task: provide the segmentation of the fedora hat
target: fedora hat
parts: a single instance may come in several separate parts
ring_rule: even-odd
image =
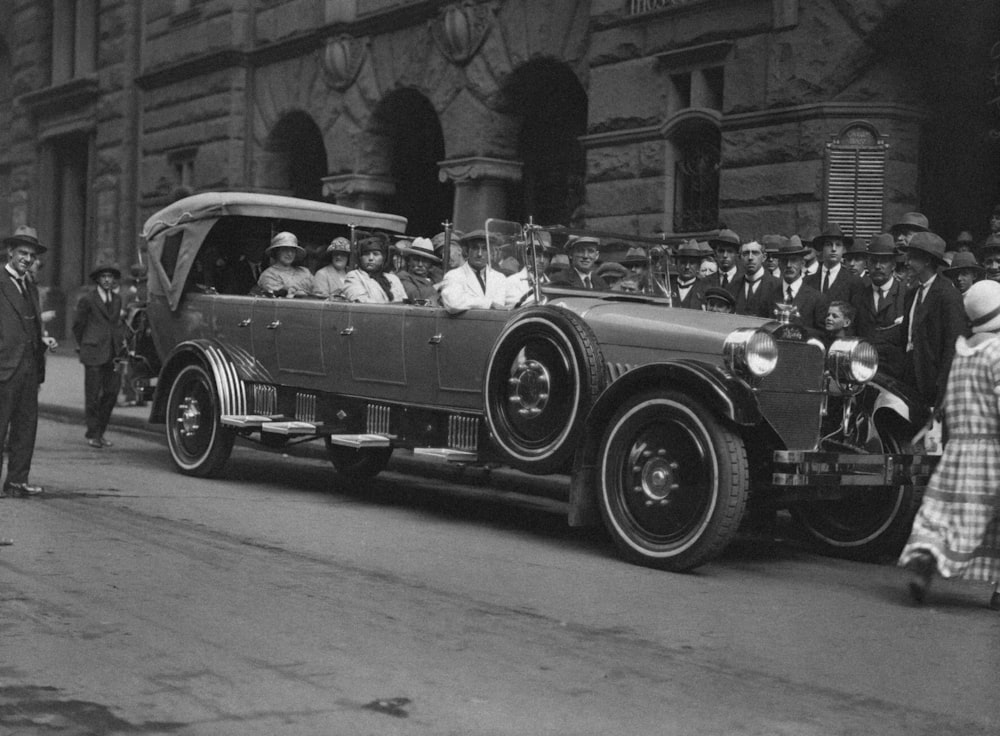
[[[975,283],[968,289],[963,298],[965,310],[970,322],[972,333],[993,332],[1000,330],[1000,282],[989,280],[984,280]]]
[[[626,267],[621,263],[607,262],[598,267],[595,273],[603,278],[608,278],[619,279],[627,277],[630,273]]]
[[[798,235],[793,235],[780,245],[777,251],[774,251],[774,255],[779,258],[797,256],[803,256],[807,253],[808,249],[802,242]]]
[[[18,245],[27,245],[32,246],[35,250],[36,254],[44,254],[48,249],[39,242],[36,229],[29,226],[19,226],[14,232],[14,234],[5,238],[3,242],[6,248],[12,248]]]
[[[973,247],[974,239],[970,231],[964,230],[957,235],[955,242],[955,246],[960,246]]]
[[[820,231],[815,225],[809,225],[804,228],[802,232],[798,234],[798,237],[800,242],[800,246],[812,247],[813,241],[820,235]]]
[[[642,265],[646,265],[648,261],[648,254],[646,250],[639,247],[634,246],[629,247],[624,257],[622,258],[621,263],[626,266],[634,264]]]
[[[678,248],[674,251],[674,256],[678,258],[695,258],[700,260],[706,256],[706,252],[699,248],[698,243],[694,238],[681,243]]]
[[[821,249],[825,240],[841,240],[847,246],[853,245],[853,238],[844,234],[839,224],[835,222],[825,224],[818,235],[814,236],[812,243],[813,247],[817,249]]]
[[[788,238],[777,234],[769,234],[763,236],[760,241],[765,253],[769,255],[776,254],[780,249],[783,243],[788,241]]]
[[[398,252],[406,256],[416,257],[425,259],[435,263],[440,264],[441,260],[434,252],[434,248],[431,240],[423,237],[417,237],[411,242],[409,246],[397,246]]]
[[[102,273],[111,273],[115,279],[121,280],[122,271],[116,263],[109,263],[107,264],[100,264],[97,266],[90,272],[89,277],[92,281],[96,282]]]
[[[898,254],[893,237],[887,233],[882,233],[872,237],[869,243],[866,251],[868,255],[877,255],[896,256]]]
[[[929,222],[927,217],[921,213],[917,212],[908,212],[903,215],[899,221],[891,226],[890,232],[895,235],[898,230],[907,229],[923,232],[929,232]]]
[[[327,254],[338,253],[350,254],[351,250],[350,241],[346,238],[341,236],[333,239],[328,246],[326,250]]]
[[[968,269],[975,270],[982,273],[986,270],[980,265],[975,257],[972,253],[963,251],[955,253],[948,268],[943,269],[943,273],[956,273],[961,270]]]
[[[707,242],[713,249],[723,245],[729,245],[734,246],[738,250],[741,244],[741,240],[738,234],[732,230],[724,228],[720,230],[717,234],[708,238]]]
[[[919,251],[928,255],[940,265],[948,265],[944,257],[946,246],[945,241],[937,235],[931,232],[916,232],[908,245],[899,247],[905,252],[912,251]]]
[[[305,249],[298,244],[297,238],[293,233],[286,231],[276,233],[272,238],[269,246],[265,250],[265,254],[280,248],[292,248],[305,253]]]

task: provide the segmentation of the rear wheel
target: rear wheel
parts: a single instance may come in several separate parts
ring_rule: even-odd
[[[207,370],[200,364],[192,364],[182,368],[174,380],[168,398],[166,412],[168,445],[174,462],[182,473],[193,476],[206,477],[217,475],[223,468],[231,453],[235,438],[235,431],[221,425],[218,396],[213,379]]]
[[[367,480],[376,476],[388,465],[392,452],[392,447],[380,448],[367,448],[357,449],[334,444],[327,436],[325,441],[328,458],[338,473],[346,479],[355,480]]]
[[[745,448],[741,439],[707,410],[686,395],[674,390],[642,394],[627,401],[611,419],[602,441],[598,459],[599,504],[604,522],[620,552],[633,563],[673,571],[687,571],[717,557],[735,536],[746,506],[749,479]]]

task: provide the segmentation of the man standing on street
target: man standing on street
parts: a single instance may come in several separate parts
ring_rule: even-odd
[[[54,338],[43,338],[40,320],[40,306],[36,285],[26,277],[34,260],[47,249],[39,243],[35,228],[22,226],[4,240],[8,261],[0,278],[0,448],[6,445],[9,431],[8,472],[0,496],[33,496],[42,493],[43,489],[28,482],[37,429],[39,385],[44,381],[44,354],[47,347],[53,349],[57,346]]]
[[[73,322],[72,331],[77,342],[80,360],[85,368],[85,413],[87,430],[85,436],[90,446],[96,449],[113,445],[104,437],[119,390],[119,379],[114,360],[123,342],[122,309],[121,299],[114,289],[121,276],[120,269],[113,265],[98,266],[89,276],[97,285],[79,300]]]

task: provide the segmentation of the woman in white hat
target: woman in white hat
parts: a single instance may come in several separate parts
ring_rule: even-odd
[[[335,237],[326,249],[326,254],[330,262],[315,272],[313,280],[313,295],[324,298],[333,299],[343,298],[348,272],[347,268],[351,250],[350,240],[343,237]]]
[[[281,296],[289,298],[310,296],[313,289],[313,276],[306,266],[296,266],[295,261],[306,254],[305,249],[299,245],[296,237],[292,232],[283,231],[275,235],[265,253],[273,258],[273,263],[260,274],[258,284],[263,291],[274,296]]]
[[[909,592],[918,603],[924,601],[934,574],[994,583],[990,607],[1000,611],[1000,592],[996,586],[1000,577],[1000,341],[1000,282],[981,281],[972,285],[965,294],[964,304],[973,334],[970,338],[959,337],[949,375],[943,408],[947,437],[943,455],[926,490],[910,536],[900,558],[900,564],[910,571]]]

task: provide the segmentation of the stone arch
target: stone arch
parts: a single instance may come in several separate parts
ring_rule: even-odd
[[[263,190],[281,193],[312,200],[322,200],[323,177],[327,174],[327,155],[321,131],[311,116],[303,110],[293,110],[282,115],[269,133],[265,142],[261,168],[257,177],[257,187]]]
[[[451,217],[455,186],[450,182],[440,182],[438,174],[438,164],[445,156],[444,136],[438,115],[429,99],[415,88],[402,88],[389,93],[376,107],[371,119],[368,134],[370,155],[366,167],[371,174],[387,176],[393,185],[386,201],[386,210],[408,217],[408,233],[429,236],[441,231],[441,222]]]
[[[588,119],[588,95],[573,70],[565,63],[552,58],[542,57],[531,60],[515,69],[506,79],[501,90],[499,110],[510,117],[516,126],[516,157],[523,165],[520,184],[514,186],[509,205],[509,217],[523,221],[532,216],[539,224],[578,224],[580,210],[584,200],[586,157],[580,138],[586,134]]]
[[[719,226],[719,199],[721,156],[721,114],[714,109],[688,108],[674,116],[661,127],[661,134],[665,141],[664,170],[664,231],[674,233],[697,233],[715,229]]]

